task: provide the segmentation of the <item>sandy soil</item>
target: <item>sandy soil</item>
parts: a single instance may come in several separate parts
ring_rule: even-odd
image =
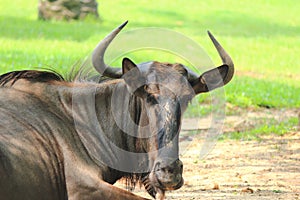
[[[202,139],[195,139],[191,142],[189,142],[185,152],[180,156],[184,164],[184,175],[185,183],[183,187],[176,191],[166,192],[166,199],[196,200],[199,199],[213,200],[220,199],[234,199],[267,200],[282,199],[289,200],[300,199],[300,132],[295,130],[288,133],[283,136],[277,136],[271,135],[266,137],[262,137],[260,141],[236,141],[232,140],[218,141],[212,151],[205,157],[200,160],[199,154],[203,144]],[[134,192],[139,195],[150,198],[143,188],[136,188]],[[126,187],[121,183],[117,183],[121,187]]]

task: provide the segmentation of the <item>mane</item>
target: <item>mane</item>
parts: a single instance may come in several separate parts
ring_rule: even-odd
[[[71,82],[87,82],[100,83],[105,82],[109,80],[113,80],[113,78],[110,78],[102,75],[97,72],[91,64],[91,60],[89,57],[81,60],[79,60],[72,66],[70,71],[65,74],[64,75],[66,81]]]
[[[66,72],[62,73],[57,72],[57,70],[45,68],[43,71],[39,70],[26,70],[14,71],[6,73],[0,76],[0,87],[6,86],[7,83],[10,83],[10,87],[11,86],[20,79],[26,79],[33,82],[44,82],[55,81],[78,82],[86,82],[101,83],[114,79],[99,74],[94,68],[91,63],[91,57],[86,57],[88,58],[81,59],[74,63],[70,70]]]
[[[23,70],[21,71],[15,71],[9,72],[0,76],[0,87],[2,87],[6,85],[6,84],[10,82],[10,86],[12,86],[17,81],[21,79],[26,79],[33,82],[40,82],[59,81],[64,81],[64,78],[58,73],[54,71],[47,71],[27,70]]]

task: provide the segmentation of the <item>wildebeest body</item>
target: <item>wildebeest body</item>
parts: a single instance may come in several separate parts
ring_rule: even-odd
[[[60,147],[54,133],[58,130],[62,132],[70,132],[67,127],[62,127],[57,120],[57,113],[49,112],[47,105],[37,98],[21,91],[2,88],[0,90],[0,111],[1,127],[0,131],[1,171],[1,196],[7,199],[67,199],[63,157]]]
[[[45,83],[33,81],[25,78],[16,81],[12,86],[8,83],[1,88],[0,104],[1,128],[0,142],[1,154],[1,189],[1,195],[11,199],[74,199],[92,198],[94,191],[103,192],[112,189],[103,182],[112,183],[124,176],[130,176],[130,174],[113,169],[95,159],[99,158],[108,159],[113,163],[133,162],[117,156],[106,140],[112,141],[116,145],[130,151],[139,151],[137,138],[123,134],[112,119],[107,118],[111,113],[110,96],[108,90],[112,90],[116,84],[122,85],[123,80],[113,81],[111,85],[106,83],[102,85],[81,83],[70,83],[56,80]],[[107,131],[107,139],[99,140],[95,147],[97,151],[97,155],[91,155],[92,151],[86,149],[85,144],[93,145],[93,141],[88,139],[84,142],[80,136],[89,135],[95,131],[93,125],[87,122],[92,121],[89,116],[89,106],[84,107],[85,100],[89,100],[89,94],[96,99],[96,111],[99,118],[100,126]],[[80,102],[78,113],[74,114],[74,106],[72,100],[75,99]],[[107,102],[104,107],[102,102]],[[102,193],[100,196],[105,197]]]

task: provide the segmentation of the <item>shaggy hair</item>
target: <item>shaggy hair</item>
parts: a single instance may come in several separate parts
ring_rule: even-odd
[[[90,59],[85,59],[84,61],[80,60],[74,64],[71,68],[71,70],[66,73],[59,73],[57,70],[49,68],[45,68],[41,70],[26,70],[14,71],[10,72],[0,75],[0,86],[8,86],[7,83],[10,83],[11,87],[17,80],[22,79],[26,79],[33,82],[45,82],[54,81],[77,82],[93,82],[100,83],[113,79],[101,75],[97,72],[95,70],[90,64]]]

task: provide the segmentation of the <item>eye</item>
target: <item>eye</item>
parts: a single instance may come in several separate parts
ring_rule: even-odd
[[[157,95],[153,94],[148,94],[147,98],[147,102],[153,104],[158,104],[158,102]]]

